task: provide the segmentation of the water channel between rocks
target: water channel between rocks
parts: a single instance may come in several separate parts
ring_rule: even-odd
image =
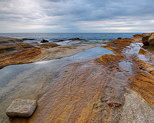
[[[96,47],[80,52],[72,56],[59,59],[38,62],[26,64],[14,65],[7,66],[0,70],[0,110],[1,108],[0,114],[3,117],[4,114],[6,109],[13,99],[20,98],[25,98],[34,99],[38,93],[42,86],[46,81],[50,81],[57,76],[58,76],[58,73],[63,70],[64,67],[69,64],[78,62],[82,62],[99,57],[105,54],[114,54],[113,52],[105,48],[99,47]],[[2,120],[0,117],[0,121]]]
[[[30,75],[31,74],[36,74],[34,73],[33,73],[35,69],[40,72],[41,72],[41,70],[45,69],[49,72],[48,70],[52,70],[53,72],[56,68],[58,69],[71,63],[77,62],[81,62],[95,58],[96,58],[102,55],[107,54],[114,54],[113,52],[107,49],[99,47],[94,47],[96,48],[93,48],[86,50],[82,52],[80,52],[72,56],[59,59],[46,61],[43,61],[32,63],[27,64],[13,65],[8,66],[0,70],[0,87],[2,87],[9,83],[9,81],[10,81],[18,75],[24,73],[26,71],[31,71]]]

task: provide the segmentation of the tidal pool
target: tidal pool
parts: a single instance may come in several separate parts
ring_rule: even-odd
[[[52,80],[56,78],[61,75],[59,73],[64,70],[65,66],[69,65],[69,64],[78,62],[82,62],[96,58],[101,56],[105,54],[114,54],[113,52],[105,48],[100,47],[96,47],[80,52],[72,56],[59,59],[51,60],[47,61],[43,61],[32,63],[26,64],[12,65],[5,67],[2,69],[0,69],[0,110],[1,108],[0,115],[0,122],[4,120],[5,121],[7,117],[6,118],[5,111],[6,109],[13,99],[19,98],[26,99],[37,99],[37,97],[42,87],[45,83],[52,83]]]
[[[113,52],[105,48],[98,47],[94,47],[96,48],[93,48],[86,50],[82,52],[80,52],[72,56],[59,59],[51,60],[47,61],[43,61],[32,63],[27,64],[13,65],[8,66],[0,70],[0,87],[1,87],[5,86],[8,82],[16,76],[23,73],[25,71],[37,69],[38,70],[39,68],[41,72],[42,69],[50,69],[52,70],[56,68],[56,67],[58,68],[66,65],[70,63],[77,62],[81,62],[95,58],[96,58],[105,54],[114,54]]]

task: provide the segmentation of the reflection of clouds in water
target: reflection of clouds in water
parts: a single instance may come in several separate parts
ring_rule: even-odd
[[[133,55],[137,55],[138,54],[140,50],[143,45],[142,43],[131,43],[130,46],[129,45],[125,51],[125,54]]]
[[[94,48],[89,49],[82,52],[80,52],[72,56],[67,57],[59,59],[57,59],[46,61],[41,61],[27,64],[13,65],[7,66],[0,70],[0,87],[3,87],[13,80],[16,81],[19,79],[20,78],[19,83],[26,80],[23,80],[25,79],[20,77],[16,80],[17,77],[20,76],[29,76],[29,74],[32,75],[40,74],[44,75],[44,73],[49,73],[47,72],[55,71],[61,67],[65,66],[71,63],[79,62],[83,62],[87,60],[93,59],[101,56],[105,54],[114,54],[113,52],[105,48],[98,47],[94,47]],[[39,76],[38,78],[40,78]],[[40,73],[37,73],[38,72]]]
[[[87,50],[83,52],[77,53],[77,54],[73,56],[74,60],[78,61],[82,61],[91,59],[92,58],[96,58],[106,54],[113,54],[114,56],[114,53],[112,51],[105,48],[99,47],[94,47],[96,48],[92,48]]]
[[[68,40],[60,42],[55,42],[56,44],[60,45],[64,46],[62,45],[66,45],[77,44],[81,42],[79,41],[75,41]]]
[[[144,61],[148,61],[148,60],[145,55],[139,54],[140,50],[143,45],[143,43],[131,43],[130,46],[129,45],[125,51],[125,54],[134,55],[136,55],[140,60]]]
[[[120,63],[119,61],[119,66],[124,70],[130,73],[133,73],[132,66],[133,64],[131,62],[127,61],[121,61]]]
[[[48,61],[42,61],[38,62],[33,63],[35,64],[46,64],[50,62]]]
[[[148,60],[145,56],[145,55],[138,54],[138,58],[143,61],[148,61]]]

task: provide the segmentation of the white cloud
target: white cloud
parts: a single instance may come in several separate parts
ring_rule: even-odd
[[[153,0],[135,0],[137,1],[131,0],[128,1],[124,0],[94,0],[96,1],[90,0],[0,0],[0,32],[58,32],[107,32],[105,31],[112,32],[134,32],[141,31],[139,32],[148,31],[152,31],[154,26],[154,19],[153,15],[154,7]]]

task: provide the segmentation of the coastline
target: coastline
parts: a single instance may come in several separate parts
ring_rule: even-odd
[[[29,93],[36,92],[29,97],[26,91],[21,88],[19,92],[13,92],[13,95],[17,94],[14,98],[20,97],[20,92],[24,92],[25,99],[26,98],[38,99],[38,107],[36,111],[32,117],[27,119],[21,118],[7,119],[6,116],[3,120],[8,122],[9,119],[11,123],[26,122],[24,123],[61,122],[82,122],[80,123],[89,122],[121,122],[119,123],[128,122],[145,122],[150,123],[154,121],[153,116],[154,112],[153,108],[154,104],[154,97],[153,99],[154,91],[154,85],[153,68],[153,58],[154,54],[143,48],[142,47],[142,36],[136,36],[130,39],[122,39],[116,40],[106,43],[106,46],[99,46],[112,51],[116,54],[106,54],[94,59],[82,62],[71,63],[67,65],[60,68],[55,69],[56,73],[52,74],[52,71],[50,74],[50,69],[47,70],[42,67],[39,74],[36,72],[32,72],[32,75],[28,75],[22,79],[18,75],[19,81],[25,81],[30,84],[22,83],[22,87],[35,84],[34,90]],[[68,56],[73,55],[84,50],[94,47],[89,45],[87,46],[74,45],[70,46],[59,46],[52,48],[42,48],[40,52],[36,51],[39,53],[38,57],[30,62],[45,60],[49,60]],[[45,72],[49,72],[40,78],[37,79],[30,76],[40,75]],[[13,98],[7,99],[7,96],[2,105],[6,102],[10,102]],[[34,68],[38,71],[40,68]],[[0,113],[4,115],[4,111]],[[143,61],[143,55],[145,59]],[[36,54],[32,56],[33,58]],[[26,74],[26,70],[24,74],[22,75]],[[28,63],[28,61],[24,63]]]
[[[82,45],[72,44],[74,45],[61,46],[54,43],[32,44],[34,43],[25,43],[23,39],[10,38],[4,37],[0,37],[0,45],[1,43],[0,50],[0,68],[2,68],[9,65],[21,64],[37,62],[38,61],[44,61],[48,60],[57,59],[70,56],[90,48],[95,47],[91,45]]]

